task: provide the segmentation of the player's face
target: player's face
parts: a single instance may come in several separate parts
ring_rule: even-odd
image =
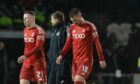
[[[54,18],[54,16],[51,16],[51,22],[53,26],[57,24],[58,24],[58,19]]]
[[[35,21],[35,19],[34,21],[35,17],[29,14],[24,14],[23,19],[23,20],[25,27],[31,27],[32,25]]]
[[[77,14],[77,15],[72,16],[74,17],[70,17],[70,19],[73,23],[78,24],[80,24],[81,20],[81,15]]]

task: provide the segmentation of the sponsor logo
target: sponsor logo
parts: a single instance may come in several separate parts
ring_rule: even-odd
[[[24,40],[26,42],[34,42],[34,38],[29,38],[25,37]]]
[[[83,39],[85,38],[85,34],[72,34],[73,38],[77,38],[76,39],[78,38]]]

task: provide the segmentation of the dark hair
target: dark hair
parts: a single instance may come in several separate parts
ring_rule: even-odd
[[[65,17],[64,18],[64,13],[60,11],[56,11],[54,12],[50,15],[57,19],[61,21],[64,21]]]
[[[24,14],[29,14],[33,16],[36,16],[35,12],[30,10],[29,11],[25,11]]]
[[[72,8],[69,13],[69,17],[74,17],[72,16],[76,15],[80,13],[82,15],[81,11],[79,10],[81,9],[76,8]]]

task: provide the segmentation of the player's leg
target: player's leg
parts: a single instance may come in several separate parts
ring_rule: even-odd
[[[85,82],[86,78],[80,75],[76,75],[74,80],[74,84],[86,84],[86,80]]]
[[[33,71],[32,67],[27,67],[26,65],[26,67],[23,65],[20,72],[20,84],[30,84],[30,80],[32,79],[33,75],[32,69]]]
[[[25,79],[20,79],[20,84],[30,84],[30,81]]]
[[[76,75],[74,79],[74,84],[86,84],[86,79],[89,75],[92,69],[92,64],[94,63],[79,63],[78,65],[77,63],[77,68]]]
[[[46,78],[47,80],[46,75],[46,68],[44,67],[38,66],[34,66],[34,80],[37,81],[38,84],[47,84]]]
[[[77,63],[73,63],[72,66],[72,79],[74,82],[74,84],[84,84],[84,78],[82,76],[78,75],[77,74],[78,70],[78,66]]]

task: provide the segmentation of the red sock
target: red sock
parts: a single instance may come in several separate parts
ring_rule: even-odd
[[[74,84],[85,84],[81,81],[74,81]]]

